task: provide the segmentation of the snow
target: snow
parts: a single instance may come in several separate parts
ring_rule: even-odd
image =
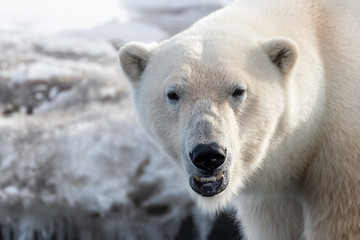
[[[118,22],[120,21],[113,20],[100,25],[90,29],[85,30],[81,30],[65,31],[60,34],[63,36],[68,36],[84,38],[88,38],[92,39],[100,37],[115,41],[121,39],[121,42],[124,43],[132,41],[147,42],[160,41],[165,39],[170,36],[163,30],[155,25],[151,25],[145,22],[141,22],[135,21],[124,23]]]
[[[52,87],[49,91],[48,95],[50,99],[52,99],[58,94],[58,90],[59,91],[57,87]]]
[[[19,209],[9,215],[13,216],[46,218],[50,213],[39,213],[38,207],[43,206],[56,212],[58,217],[72,217],[72,213],[63,212],[63,209],[77,209],[75,215],[85,217],[87,213],[96,213],[104,217],[110,214],[117,208],[120,212],[117,217],[117,227],[127,221],[131,221],[132,230],[126,230],[126,236],[134,236],[134,228],[153,235],[158,239],[173,238],[182,220],[191,213],[191,200],[186,195],[186,186],[178,184],[180,179],[174,178],[177,174],[172,166],[150,141],[146,138],[137,125],[134,114],[127,96],[127,92],[121,84],[112,83],[113,89],[104,80],[87,80],[77,83],[71,90],[62,92],[52,101],[39,106],[33,115],[25,117],[19,113],[7,118],[12,120],[12,124],[8,124],[0,129],[0,158],[2,159],[0,167],[0,183],[2,187],[0,198],[3,209]],[[118,98],[117,92],[126,99]],[[106,96],[105,102],[100,101]],[[165,223],[167,227],[163,229]]]
[[[94,40],[83,38],[79,39],[74,37],[56,37],[58,38],[50,37],[43,37],[40,39],[38,38],[34,40],[33,44],[35,48],[42,52],[51,54],[56,55],[62,55],[66,58],[66,55],[74,55],[80,57],[95,57],[93,58],[104,56],[110,56],[114,55],[114,48],[110,45],[108,41],[98,39]]]
[[[191,217],[200,239],[206,239],[214,223],[212,218],[201,214],[187,194],[188,188],[172,164],[140,129],[129,96],[129,89],[120,69],[117,55],[118,47],[129,41],[153,42],[163,40],[190,25],[196,20],[228,2],[219,0],[156,0],[151,1],[137,0],[118,1],[114,0],[91,1],[19,0],[5,0],[0,9],[0,109],[0,212],[1,239],[36,239],[50,237],[58,239],[115,239],[158,239],[174,239],[185,219]]]
[[[30,1],[22,0],[4,0],[7,2],[1,4],[0,13],[0,29],[11,31],[17,31],[34,32],[38,34],[55,34],[60,31],[65,30],[82,28],[83,29],[90,28],[100,23],[115,19],[120,19],[125,20],[128,18],[126,10],[122,8],[119,1],[115,0],[94,1],[78,0],[74,1],[70,0],[64,0],[60,1],[52,0],[34,0]]]
[[[59,1],[51,0],[34,0],[30,1],[22,0],[5,0],[0,9],[0,31],[9,33],[24,34],[28,36],[35,34],[43,36],[70,36],[90,38],[103,38],[111,40],[120,40],[124,43],[131,41],[142,41],[147,42],[156,41],[160,41],[179,31],[184,29],[203,16],[232,1],[230,0],[153,0],[149,1],[141,0],[95,0],[91,1],[81,0],[74,1],[68,0]]]
[[[165,9],[176,10],[180,9],[197,7],[199,6],[224,5],[232,1],[230,0],[195,0],[197,1],[191,0],[155,0],[150,1],[138,0],[122,0],[123,4],[128,8],[138,10],[136,11],[147,9],[147,10],[152,9]]]

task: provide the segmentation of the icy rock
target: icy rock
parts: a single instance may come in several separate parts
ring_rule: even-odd
[[[178,177],[176,169],[150,141],[139,128],[128,94],[128,87],[119,70],[118,63],[109,64],[94,63],[91,57],[78,61],[54,57],[29,49],[37,54],[36,60],[29,63],[18,63],[22,66],[23,80],[5,87],[8,97],[0,102],[0,106],[9,104],[23,110],[24,114],[14,112],[0,116],[0,217],[0,232],[3,239],[174,239],[181,228],[183,221],[193,214],[194,204],[187,194],[187,188]],[[32,100],[34,104],[31,116],[26,114],[28,105]],[[14,81],[10,73],[8,81]],[[80,69],[83,75],[78,78]],[[60,88],[68,83],[67,88]]]

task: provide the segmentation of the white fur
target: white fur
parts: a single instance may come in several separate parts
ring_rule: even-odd
[[[188,157],[189,151],[198,143],[217,142],[228,149],[228,157],[223,167],[230,171],[230,182],[225,191],[213,197],[205,198],[189,190],[205,211],[215,211],[231,205],[236,208],[246,237],[250,239],[360,239],[360,67],[360,30],[360,2],[353,0],[344,1],[336,0],[263,0],[245,1],[235,3],[201,20],[184,32],[157,45],[129,44],[120,50],[121,64],[131,81],[136,109],[141,123],[148,134],[181,168],[186,180],[195,170]],[[246,89],[246,94],[241,101],[234,101],[230,93],[235,85]],[[177,91],[180,101],[175,103],[166,100],[166,92],[170,89]]]

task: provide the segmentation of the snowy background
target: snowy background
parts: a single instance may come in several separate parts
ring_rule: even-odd
[[[1,2],[0,13],[0,214],[0,239],[201,239],[215,239],[217,234],[221,234],[222,239],[235,239],[233,233],[223,234],[233,228],[224,216],[216,223],[214,218],[201,214],[187,194],[188,188],[178,176],[176,170],[166,158],[147,138],[138,127],[129,97],[128,87],[120,69],[117,56],[118,48],[129,41],[151,42],[165,39],[186,28],[198,19],[227,4],[228,0],[98,0],[94,1],[78,0],[6,0]]]

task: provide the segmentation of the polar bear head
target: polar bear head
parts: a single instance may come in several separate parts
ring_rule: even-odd
[[[191,29],[159,44],[129,43],[120,49],[120,59],[121,65],[131,84],[135,106],[141,124],[150,137],[178,164],[187,178],[192,193],[203,206],[220,207],[230,200],[246,183],[248,178],[262,163],[269,146],[284,127],[285,112],[286,83],[297,60],[297,46],[291,39],[282,37],[266,39],[239,31],[230,33],[222,30],[212,31],[191,30]]]

